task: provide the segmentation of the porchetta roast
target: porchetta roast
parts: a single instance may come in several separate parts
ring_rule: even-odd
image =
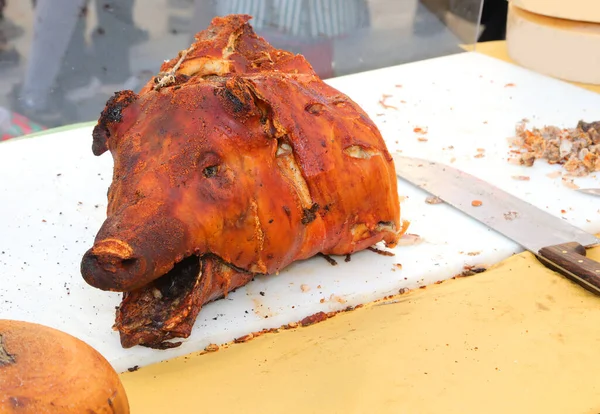
[[[309,258],[317,254],[346,255],[381,242],[393,248],[403,231],[393,161],[378,130],[366,113],[345,95],[324,83],[302,56],[276,49],[254,33],[246,14],[214,18],[209,28],[197,34],[195,44],[161,66],[161,71],[137,94],[129,90],[117,92],[107,103],[93,132],[93,154],[100,155],[109,149],[114,160],[114,173],[108,193],[107,217],[90,248],[82,258],[81,271],[86,283],[103,290],[124,292],[115,322],[124,348],[140,345],[161,349],[179,345],[169,339],[188,337],[202,306],[249,282],[257,274],[275,274],[292,262]]]

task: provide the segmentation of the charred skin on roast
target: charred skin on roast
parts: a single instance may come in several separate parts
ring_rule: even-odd
[[[214,19],[210,27],[196,35],[195,44],[161,66],[161,72],[138,93],[120,91],[108,101],[93,132],[93,152],[96,156],[110,150],[114,161],[113,179],[108,192],[107,217],[81,264],[82,275],[89,284],[103,290],[125,292],[114,326],[120,331],[122,347],[141,345],[158,348],[177,346],[167,340],[188,337],[201,306],[249,282],[255,274],[273,274],[295,261],[309,258],[317,254],[347,255],[382,241],[392,248],[402,233],[394,163],[375,124],[353,100],[323,82],[302,56],[276,49],[254,33],[247,15],[232,15]]]

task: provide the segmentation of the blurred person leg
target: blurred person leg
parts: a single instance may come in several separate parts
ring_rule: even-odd
[[[194,42],[194,35],[207,28],[218,12],[217,4],[215,4],[216,0],[194,0],[194,10],[190,29],[191,35],[191,42]],[[221,0],[221,4],[225,3],[229,0]]]
[[[222,0],[215,3],[215,13],[220,16],[231,14],[250,14],[253,18],[250,22],[257,34],[263,37],[275,47],[304,55],[318,75],[323,78],[328,78],[334,76],[334,39],[348,35],[356,30],[370,25],[369,7],[366,0]],[[207,27],[209,22],[203,21],[204,26],[200,30]],[[205,2],[197,0],[196,4]]]
[[[10,40],[19,37],[24,33],[24,29],[20,26],[16,24],[5,16],[5,11],[7,4],[7,0],[0,0],[0,71],[5,68],[11,66],[11,67],[19,63],[20,59],[20,55],[16,48],[10,43]]]
[[[84,18],[86,0],[38,0],[34,2],[35,10],[33,32],[33,39],[22,85],[15,88],[13,92],[13,106],[17,112],[23,113],[30,118],[51,127],[63,124],[66,118],[63,109],[61,94],[56,89],[58,76],[69,44],[79,20]]]
[[[33,41],[22,87],[18,95],[19,107],[29,113],[42,112],[49,110],[50,96],[53,89],[68,46],[78,21],[82,16],[82,11],[87,0],[37,0],[35,11]]]
[[[335,40],[343,38],[361,29],[370,27],[371,19],[369,6],[367,0],[304,0],[302,10],[309,13],[304,18],[308,20],[304,24],[308,33],[304,35],[309,39],[299,53],[303,53],[319,76],[324,79],[335,76]]]
[[[96,75],[102,83],[115,84],[123,83],[132,76],[129,57],[131,46],[149,38],[147,31],[136,26],[133,15],[134,0],[96,0],[95,5],[98,24],[92,34],[92,43],[95,57]]]
[[[87,24],[87,17],[88,8],[84,6],[81,13],[81,18],[78,19],[66,49],[56,81],[56,91],[62,95],[66,94],[71,90],[85,86],[90,83],[95,66],[90,49],[85,39]]]

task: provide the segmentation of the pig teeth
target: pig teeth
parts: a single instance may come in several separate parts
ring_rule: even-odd
[[[288,144],[286,143],[282,143],[278,146],[276,154],[277,157],[284,156],[288,155],[292,153],[292,147]]]

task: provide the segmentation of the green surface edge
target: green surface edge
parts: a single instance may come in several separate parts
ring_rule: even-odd
[[[60,132],[68,131],[74,129],[85,127],[90,127],[95,125],[98,121],[90,121],[86,122],[76,123],[53,128],[18,137],[12,138],[3,142],[12,142],[18,140],[40,137],[41,136],[48,135]]]

